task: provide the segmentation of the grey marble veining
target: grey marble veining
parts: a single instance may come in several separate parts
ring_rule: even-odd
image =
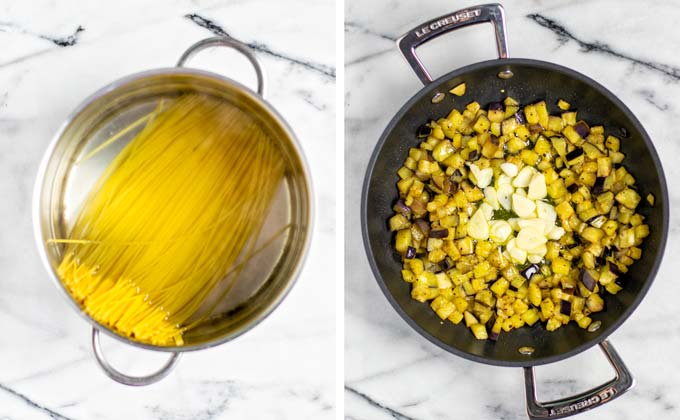
[[[359,211],[361,187],[370,155],[385,126],[402,105],[422,87],[393,42],[405,31],[432,18],[476,3],[471,1],[451,2],[443,1],[411,2],[400,0],[365,2],[350,0],[346,2],[345,110],[346,114],[345,173],[346,302],[345,411],[346,419],[451,419],[466,418],[484,420],[525,418],[523,371],[473,363],[445,352],[418,335],[396,314],[380,291],[369,268],[361,239]],[[680,40],[675,27],[680,16],[680,4],[673,2],[655,2],[653,7],[642,6],[637,1],[538,1],[504,1],[511,56],[545,60],[568,66],[593,78],[615,93],[640,119],[653,140],[662,161],[669,187],[671,211],[670,234],[663,264],[645,300],[625,323],[610,338],[634,375],[638,385],[618,400],[576,417],[580,419],[672,419],[680,417],[680,378],[675,374],[680,333],[677,304],[680,285],[674,280],[680,264],[674,256],[680,251],[680,221],[675,212],[680,202],[680,190],[677,186],[680,168],[676,163],[680,148],[676,132],[680,86],[680,60],[677,55]],[[597,347],[567,360],[536,369],[541,400],[554,399],[588,389],[613,377],[613,372]],[[493,33],[487,24],[448,35],[419,50],[419,55],[435,77],[461,66],[495,57]]]
[[[334,375],[335,350],[334,307],[327,304],[327,291],[333,289],[335,217],[334,172],[334,130],[335,57],[333,28],[322,23],[334,19],[333,1],[294,0],[285,4],[266,0],[242,1],[201,0],[92,2],[39,0],[30,2],[0,2],[0,179],[0,351],[0,420],[50,419],[101,420],[136,419],[189,420],[265,418],[269,419],[332,418],[335,406]],[[70,112],[93,91],[125,75],[154,68],[173,66],[184,50],[198,40],[226,32],[250,45],[261,59],[268,74],[269,100],[290,124],[301,142],[312,172],[317,204],[314,242],[299,281],[279,308],[258,327],[226,345],[184,355],[175,371],[163,381],[147,388],[130,388],[112,382],[97,368],[89,346],[89,326],[70,307],[49,279],[36,253],[31,224],[31,200],[38,164],[52,136]],[[104,338],[105,352],[117,368],[133,374],[147,373],[164,361],[167,355],[145,352]],[[200,53],[190,65],[218,72],[252,86],[255,78],[243,59],[232,53],[216,49]],[[308,19],[293,21],[281,18],[292,8],[306,11]]]

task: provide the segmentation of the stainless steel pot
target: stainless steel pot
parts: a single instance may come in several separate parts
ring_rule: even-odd
[[[181,57],[176,67],[157,69],[131,75],[107,85],[86,99],[67,119],[53,139],[42,161],[36,183],[33,202],[33,216],[35,235],[40,255],[51,278],[73,306],[92,325],[92,342],[95,358],[106,374],[114,380],[127,385],[148,385],[165,377],[177,363],[182,352],[199,350],[225,343],[250,330],[273,311],[290,290],[300,271],[309,246],[313,222],[313,201],[310,174],[298,141],[287,123],[265,99],[265,78],[262,66],[247,46],[230,37],[204,39],[190,47]],[[46,242],[52,238],[64,238],[70,230],[83,199],[110,161],[137,132],[133,130],[113,146],[107,148],[93,158],[78,162],[81,158],[115,133],[155,108],[160,100],[177,96],[184,92],[200,92],[233,104],[256,119],[265,132],[277,143],[287,168],[282,187],[273,203],[261,237],[283,225],[291,224],[286,234],[262,251],[242,274],[243,279],[217,308],[216,313],[197,327],[185,332],[183,346],[163,347],[135,341],[104,326],[85,313],[64,287],[56,274],[56,269],[62,258],[63,246]],[[132,346],[171,353],[169,361],[155,373],[140,377],[127,375],[113,368],[104,357],[99,341],[100,331]],[[190,58],[199,51],[212,46],[221,46],[237,50],[250,61],[257,75],[257,92],[218,74],[184,67]]]

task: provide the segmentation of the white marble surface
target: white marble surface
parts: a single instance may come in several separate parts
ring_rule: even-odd
[[[328,305],[329,290],[334,290],[334,166],[334,114],[335,75],[334,28],[324,23],[333,20],[335,5],[329,0],[268,1],[158,0],[99,2],[38,0],[34,1],[0,1],[0,233],[0,420],[63,419],[331,419],[335,407],[334,373],[335,350],[334,305]],[[38,258],[33,239],[30,210],[32,189],[40,158],[53,134],[72,109],[90,93],[118,78],[142,70],[173,65],[187,46],[212,35],[201,18],[207,19],[230,34],[255,46],[268,72],[270,101],[295,129],[310,163],[317,194],[317,220],[313,246],[299,281],[283,304],[257,328],[224,346],[184,355],[174,373],[158,384],[144,388],[130,388],[110,381],[96,366],[89,347],[89,328],[52,284]],[[104,345],[115,366],[132,373],[143,373],[164,362],[166,355],[147,354],[106,338]],[[215,49],[198,56],[194,65],[219,72],[253,85],[251,70],[235,55]],[[283,19],[292,11],[305,11],[306,19]]]
[[[525,413],[522,370],[476,364],[445,352],[419,336],[393,311],[372,277],[362,245],[359,221],[360,189],[369,157],[384,127],[405,101],[422,87],[395,47],[394,39],[407,30],[429,19],[475,3],[470,1],[346,1],[346,185],[346,215],[345,414],[347,419],[363,420],[400,419],[524,419]],[[670,189],[671,225],[665,260],[647,297],[624,325],[610,337],[634,375],[638,385],[626,395],[597,409],[580,415],[578,419],[680,419],[680,378],[677,374],[677,350],[680,345],[680,322],[676,297],[680,291],[677,278],[680,262],[675,257],[680,251],[680,225],[676,212],[680,193],[677,182],[680,170],[676,162],[680,147],[675,132],[680,111],[676,99],[680,94],[680,37],[676,29],[680,6],[677,2],[655,2],[653,7],[643,7],[635,0],[570,1],[505,1],[511,56],[541,59],[569,66],[594,78],[619,96],[639,118],[651,136],[662,159]],[[602,354],[595,347],[577,357],[537,369],[543,401],[585,389],[614,376]],[[421,56],[436,77],[458,66],[495,57],[493,34],[488,25],[469,28],[422,49]],[[572,34],[556,32],[536,22],[548,22],[540,17],[552,20]]]

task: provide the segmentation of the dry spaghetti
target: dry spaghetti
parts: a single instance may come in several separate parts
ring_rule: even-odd
[[[64,244],[64,255],[57,272],[67,289],[89,315],[101,323],[133,339],[161,346],[182,345],[185,330],[209,294],[222,280],[234,281],[243,266],[242,260],[255,252],[254,245],[276,191],[284,174],[285,167],[274,143],[251,118],[232,105],[198,94],[186,94],[143,119],[146,125],[123,149],[110,164],[86,198],[68,237],[52,241]],[[121,137],[120,133],[105,142],[105,146]]]

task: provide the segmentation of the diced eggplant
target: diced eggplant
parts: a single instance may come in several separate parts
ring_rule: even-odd
[[[389,219],[389,226],[391,231],[396,231],[408,228],[410,227],[410,223],[406,217],[402,215],[397,213]]]
[[[606,177],[597,177],[591,191],[593,195],[598,195],[603,193],[604,191],[604,185]]]
[[[400,198],[394,205],[389,227],[396,232],[394,261],[403,264],[402,277],[412,285],[412,298],[422,302],[429,301],[439,317],[458,325],[464,318],[476,338],[497,341],[500,333],[542,321],[549,332],[573,321],[592,332],[600,323],[589,316],[605,309],[604,295],[620,292],[632,277],[624,275],[644,252],[643,239],[651,233],[644,216],[635,210],[644,197],[652,207],[655,200],[622,165],[626,156],[620,149],[620,138],[605,134],[605,126],[590,127],[585,121],[577,121],[575,111],[550,116],[544,101],[522,107],[511,97],[503,103],[492,102],[483,110],[478,102],[472,102],[462,111],[453,109],[448,116],[421,126],[416,133],[423,143],[408,150],[408,157],[397,172]],[[501,196],[534,201],[544,196],[537,189],[542,184],[546,192],[545,204],[552,206],[554,215],[538,225],[534,237],[542,239],[542,248],[531,247],[526,237],[530,219],[542,220],[541,213],[517,211],[528,206],[497,204]],[[510,215],[519,220],[507,225],[510,232],[502,237],[489,228],[488,240],[475,227],[474,218],[482,208],[487,224],[500,223]],[[516,178],[525,170],[539,171],[544,182],[517,182]],[[564,111],[571,107],[561,100],[557,106]],[[513,250],[529,254],[521,258],[513,256]],[[482,170],[491,176],[480,177]],[[488,193],[484,187],[494,190],[495,194]]]
[[[608,219],[604,216],[602,215],[598,215],[591,218],[587,221],[587,223],[596,228],[602,228],[602,227],[607,220]]]
[[[450,178],[453,183],[457,185],[464,180],[464,179],[463,175],[459,169],[456,169],[453,173]]]
[[[428,222],[423,218],[419,218],[414,221],[414,223],[419,229],[423,234],[424,236],[428,236],[430,232],[430,227]]]
[[[453,265],[451,261],[447,258],[444,259],[444,260],[439,263],[440,268],[445,271],[446,271],[453,267]]]
[[[528,128],[531,134],[534,134],[542,132],[544,130],[542,126],[539,124],[532,124],[528,126]]]
[[[424,215],[427,211],[426,206],[423,202],[418,199],[414,199],[410,206],[413,212],[417,215]]]
[[[423,172],[419,170],[416,170],[415,175],[421,182],[425,182],[430,178],[430,174],[428,173]]]
[[[489,104],[488,109],[489,111],[493,111],[504,110],[504,105],[500,102],[493,102]]]
[[[595,288],[597,281],[590,273],[587,269],[583,268],[581,270],[580,276],[580,280],[588,290],[592,292]]]
[[[583,121],[579,121],[574,127],[575,131],[583,138],[585,139],[588,135],[590,131],[590,129],[587,124]]]
[[[477,150],[472,150],[468,155],[468,161],[474,161],[478,160],[481,156],[480,152]]]
[[[571,184],[568,188],[567,186],[567,191],[572,194],[573,194],[579,189],[579,185],[575,183],[573,184]]]
[[[574,284],[564,284],[562,288],[562,291],[563,295],[569,295],[573,296],[575,294],[576,290],[576,289],[574,286]]]
[[[443,180],[442,184],[442,189],[443,193],[448,194],[454,194],[458,189],[458,183],[454,183],[451,179],[450,177],[445,177]]]
[[[521,271],[522,276],[526,278],[527,280],[531,280],[532,276],[540,272],[540,267],[536,264],[532,264],[528,266],[528,267]]]
[[[580,148],[575,148],[574,150],[566,154],[566,159],[567,161],[571,161],[583,155],[583,150]]]
[[[432,238],[438,239],[445,238],[448,236],[448,229],[440,229],[438,230],[431,230],[429,233],[429,237]]]
[[[432,127],[428,124],[422,124],[417,130],[416,134],[417,138],[425,138],[431,135],[432,133]]]
[[[624,274],[619,268],[616,264],[609,262],[608,265],[608,269],[619,278],[621,278]]]
[[[466,83],[460,83],[450,90],[448,91],[451,93],[457,96],[462,96],[465,94],[466,90]]]
[[[596,293],[592,293],[586,300],[586,305],[588,309],[592,312],[599,312],[603,310],[604,308],[604,301],[600,295]]]
[[[560,312],[565,315],[570,316],[571,314],[572,307],[572,303],[569,301],[561,300],[560,308]]]
[[[646,199],[650,206],[654,206],[655,202],[655,196],[651,193],[649,193],[646,198]]]
[[[409,217],[411,214],[411,208],[405,204],[404,200],[403,199],[399,199],[396,204],[395,204],[393,209],[397,212],[401,214],[406,217]]]

